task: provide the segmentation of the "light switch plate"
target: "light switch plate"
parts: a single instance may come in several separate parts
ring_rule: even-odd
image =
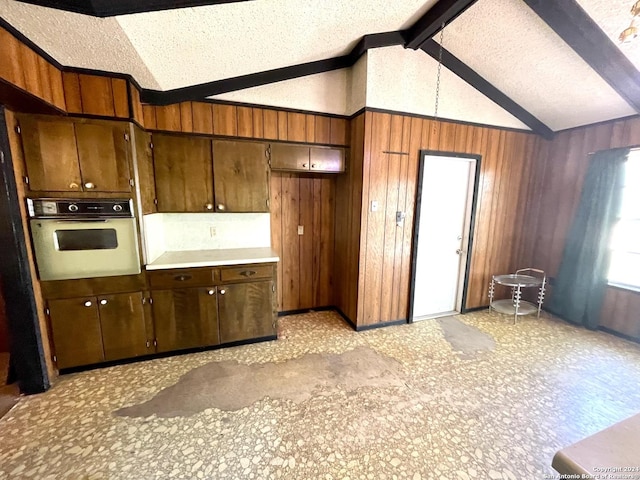
[[[298,227],[297,231],[298,235],[303,235],[304,233],[304,226],[300,225],[298,225]]]

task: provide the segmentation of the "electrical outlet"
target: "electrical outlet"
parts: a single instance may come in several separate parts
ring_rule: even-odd
[[[217,231],[215,226],[210,226],[210,235],[211,237],[215,237],[217,235]]]
[[[300,225],[298,225],[297,231],[298,235],[303,235],[304,233],[304,226]]]
[[[376,212],[378,209],[378,201],[373,200],[372,202],[371,200],[371,205],[370,210],[371,208],[371,212]]]

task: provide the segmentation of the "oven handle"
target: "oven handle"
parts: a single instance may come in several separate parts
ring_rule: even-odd
[[[107,223],[109,219],[62,219],[60,220],[56,220],[56,223]]]

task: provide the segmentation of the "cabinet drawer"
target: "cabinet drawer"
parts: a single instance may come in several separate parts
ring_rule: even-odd
[[[208,286],[214,283],[216,279],[216,269],[206,268],[190,268],[188,269],[178,269],[154,271],[148,272],[149,281],[151,288],[178,288],[190,286]]]
[[[268,264],[264,265],[249,265],[223,269],[221,271],[221,282],[240,281],[248,281],[256,279],[271,278],[273,274],[273,266]]]

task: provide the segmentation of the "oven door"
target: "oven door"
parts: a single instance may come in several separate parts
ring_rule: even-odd
[[[58,280],[134,274],[140,273],[140,262],[135,218],[110,218],[108,219],[67,220],[55,219],[32,219],[30,226],[40,280]]]

